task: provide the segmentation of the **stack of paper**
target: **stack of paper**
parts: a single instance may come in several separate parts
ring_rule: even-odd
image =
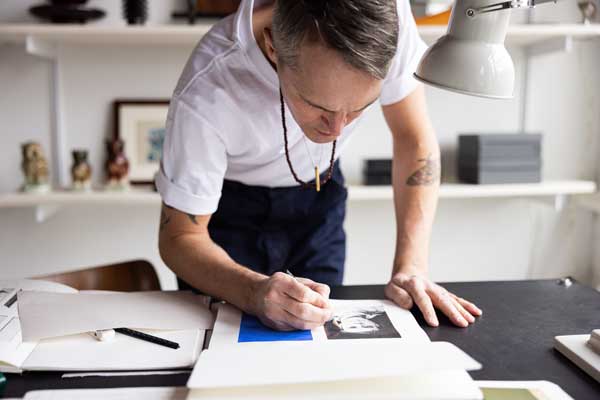
[[[554,343],[555,348],[579,367],[591,376],[598,382],[600,382],[600,352],[597,352],[594,347],[594,332],[591,334],[555,336]]]
[[[178,387],[150,387],[146,388],[126,388],[104,389],[78,389],[48,390],[32,391],[27,393],[23,400],[78,400],[82,399],[91,400],[166,400],[185,400],[188,392],[186,388]]]
[[[19,333],[4,347],[0,347],[0,371],[13,372],[24,370],[60,370],[64,371],[83,370],[147,370],[173,368],[188,368],[194,364],[202,348],[205,330],[212,328],[214,317],[208,308],[206,298],[186,292],[147,292],[129,293],[107,292],[80,292],[61,286],[49,286],[45,281],[41,287],[23,285],[22,281],[12,285],[18,295],[17,300],[10,310],[15,314],[13,328]],[[99,342],[88,333],[98,330],[120,327],[136,329],[177,343],[181,346],[176,350],[116,333],[113,341]]]
[[[312,331],[278,332],[266,328],[254,318],[243,314],[230,306],[222,306],[219,310],[209,348],[201,354],[188,383],[191,399],[256,399],[295,398],[328,399],[334,398],[363,399],[367,394],[371,399],[483,399],[482,394],[466,371],[481,368],[479,364],[451,343],[432,343],[411,314],[387,301],[370,300],[364,301],[337,301],[333,300],[334,316],[326,325]]]
[[[30,280],[4,280],[0,282],[0,372],[20,372],[23,363],[35,348],[35,343],[29,343],[23,342],[19,317],[17,309],[17,305],[18,293],[23,290],[45,290],[66,293],[73,293],[77,290],[58,283]]]

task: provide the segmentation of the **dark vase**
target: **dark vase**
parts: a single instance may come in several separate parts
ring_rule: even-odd
[[[128,24],[133,25],[142,25],[146,22],[148,14],[147,0],[123,0],[123,14]]]
[[[73,164],[71,168],[71,171],[73,183],[73,187],[76,189],[90,189],[91,177],[92,171],[90,163],[88,161],[88,154],[87,150],[77,149],[72,151],[73,160]]]

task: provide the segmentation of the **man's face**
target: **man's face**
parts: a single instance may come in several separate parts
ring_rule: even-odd
[[[382,81],[354,68],[346,63],[339,53],[319,43],[311,43],[305,42],[301,47],[297,66],[293,68],[278,64],[278,72],[281,82],[284,98],[295,120],[309,139],[316,143],[325,143],[332,142],[340,136],[344,127],[360,116],[363,111],[378,98],[381,90]]]

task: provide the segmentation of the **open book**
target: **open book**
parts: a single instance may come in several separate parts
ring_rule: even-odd
[[[212,328],[214,318],[208,307],[207,298],[186,292],[149,292],[127,293],[92,291],[78,291],[62,284],[32,280],[0,281],[0,372],[20,372],[26,370],[92,371],[143,370],[186,368],[193,366],[202,348],[206,329]],[[181,346],[175,350],[120,334],[116,334],[112,340],[105,342],[98,341],[88,332],[119,327],[133,328],[177,343]]]
[[[324,326],[311,331],[277,332],[265,327],[254,318],[226,305],[220,306],[209,346],[200,356],[188,383],[191,390],[189,399],[299,399],[303,398],[320,399],[344,398],[349,399],[362,399],[366,397],[378,399],[482,399],[483,395],[466,371],[478,369],[482,366],[451,343],[431,342],[409,311],[401,309],[389,301],[371,300],[332,300],[335,315]]]

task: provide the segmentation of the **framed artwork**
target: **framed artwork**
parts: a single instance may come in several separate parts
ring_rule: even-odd
[[[166,129],[165,127],[169,104],[169,100],[116,100],[114,104],[115,120],[115,131],[116,138],[123,140],[125,154],[129,161],[129,181],[134,184],[149,184],[153,182],[154,176],[159,169]]]

